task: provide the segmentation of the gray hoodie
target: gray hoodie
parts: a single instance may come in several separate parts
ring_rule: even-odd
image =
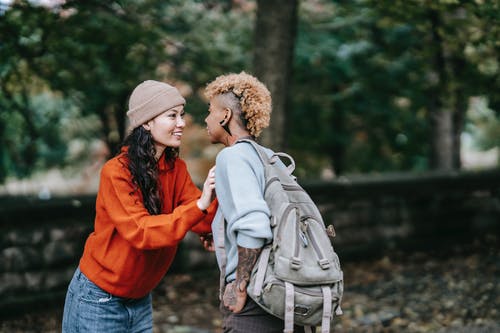
[[[221,214],[226,218],[226,228],[224,237],[225,253],[227,258],[226,271],[226,282],[234,281],[238,259],[238,253],[237,246],[248,248],[259,248],[272,240],[272,233],[269,221],[270,212],[263,196],[265,186],[264,169],[257,153],[249,143],[241,142],[225,148],[216,157],[216,190],[219,206],[212,227],[217,260],[220,268],[222,264],[221,249],[216,246],[221,243],[223,227],[220,223],[224,223]],[[273,152],[267,149],[269,157]]]

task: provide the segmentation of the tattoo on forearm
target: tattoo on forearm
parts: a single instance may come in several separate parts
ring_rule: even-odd
[[[236,275],[236,286],[238,290],[243,291],[240,287],[245,288],[248,284],[252,270],[254,266],[261,251],[261,248],[255,249],[244,248],[238,246],[238,265]],[[246,282],[242,285],[242,282]]]

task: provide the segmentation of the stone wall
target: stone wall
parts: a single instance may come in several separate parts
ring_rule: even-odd
[[[379,255],[385,251],[422,249],[441,246],[453,246],[488,233],[498,233],[500,226],[500,170],[480,173],[427,174],[423,175],[397,175],[351,179],[342,178],[331,182],[308,183],[303,185],[320,207],[326,224],[334,224],[337,234],[333,244],[342,261]],[[44,200],[22,197],[0,197],[0,312],[4,315],[32,305],[44,306],[50,303],[61,304],[68,283],[80,257],[86,236],[92,231],[94,214],[94,195]],[[171,271],[185,271],[215,267],[215,259],[213,255],[204,251],[195,234],[189,234],[181,245]]]
[[[326,224],[334,224],[338,236],[334,240],[335,248],[343,258],[365,258],[369,255],[377,255],[394,249],[403,250],[424,250],[428,248],[444,247],[458,245],[462,242],[469,242],[490,232],[494,233],[500,231],[500,169],[487,172],[467,172],[387,175],[362,178],[354,180],[344,179],[329,183],[318,183],[304,185],[320,207]]]
[[[40,303],[41,306],[54,301],[59,302],[77,264],[78,259],[81,253],[86,235],[91,231],[94,212],[94,196],[84,197],[60,198],[48,200],[41,200],[23,197],[12,197],[0,198],[0,313],[6,313],[17,310],[27,304],[31,306]]]

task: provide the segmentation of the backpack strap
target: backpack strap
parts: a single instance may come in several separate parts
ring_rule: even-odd
[[[331,313],[332,307],[332,303],[331,288],[327,286],[322,286],[321,289],[322,289],[323,297],[323,312],[321,328],[321,333],[329,333],[330,331]]]
[[[273,245],[268,245],[263,248],[261,253],[259,259],[256,276],[255,275],[255,280],[253,292],[256,296],[260,296],[262,292],[262,289],[265,276],[272,246]]]
[[[285,303],[284,326],[284,333],[293,333],[294,323],[294,286],[290,283],[285,281]]]
[[[260,159],[263,165],[273,164],[277,162],[280,157],[284,157],[288,159],[290,163],[286,168],[287,168],[290,175],[292,174],[295,169],[295,162],[293,158],[289,155],[285,153],[281,152],[276,152],[269,158],[267,154],[263,147],[258,144],[254,141],[250,139],[240,138],[235,142],[246,142],[251,144],[257,152]]]
[[[261,146],[259,145],[253,140],[245,138],[241,138],[236,141],[236,143],[243,142],[245,142],[251,144],[252,146],[256,151],[261,161],[264,165],[269,164],[270,164],[270,159]]]
[[[225,285],[225,277],[227,260],[224,241],[225,235],[225,224],[226,222],[223,214],[219,214],[219,232],[222,237],[220,237],[220,241],[218,243],[214,244],[216,248],[218,248],[221,250],[219,252],[221,257],[220,259],[221,265],[220,270],[219,293],[219,300],[222,302]]]
[[[304,327],[304,332],[307,333],[315,333],[315,327],[309,326],[304,326],[303,329]],[[314,332],[313,330],[314,327]]]

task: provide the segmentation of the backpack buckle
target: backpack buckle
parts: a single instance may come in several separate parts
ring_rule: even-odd
[[[327,234],[330,238],[334,238],[336,235],[335,229],[333,225],[331,223],[326,229]]]
[[[294,313],[297,315],[301,316],[305,316],[309,315],[309,314],[311,310],[311,306],[304,305],[300,304],[296,304],[294,308]]]
[[[301,259],[297,257],[292,257],[290,263],[291,268],[295,270],[299,270],[301,267]]]
[[[317,261],[319,262],[318,263],[323,270],[329,269],[330,268],[330,264],[328,260],[329,259],[322,259]]]
[[[277,218],[275,216],[271,216],[270,220],[270,224],[271,228],[274,228],[277,224]]]

